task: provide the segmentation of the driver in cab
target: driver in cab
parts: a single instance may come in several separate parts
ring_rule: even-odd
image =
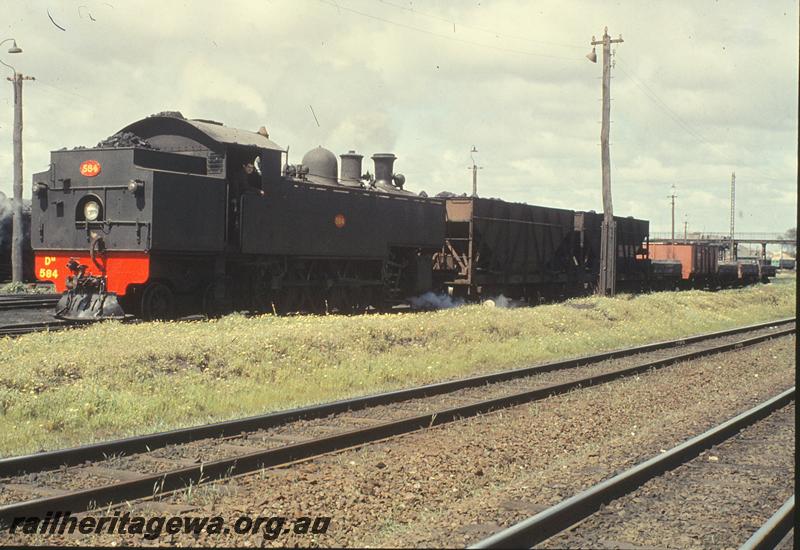
[[[261,196],[265,194],[258,184],[260,179],[254,175],[255,169],[255,164],[251,161],[247,161],[241,164],[241,169],[236,172],[230,179],[229,209],[229,232],[233,243],[237,240],[239,222],[238,218],[241,197],[246,194],[257,194]]]
[[[241,165],[241,170],[233,177],[231,182],[232,186],[232,199],[238,201],[239,197],[247,193],[256,193],[263,196],[264,192],[257,183],[253,175],[255,171],[255,166],[253,162],[248,161]]]

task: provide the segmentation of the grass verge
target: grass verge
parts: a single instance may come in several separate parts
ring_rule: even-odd
[[[270,315],[252,318],[235,315],[205,322],[175,322],[126,325],[110,322],[78,330],[0,339],[0,457],[243,416],[551,360],[723,329],[795,315],[795,278],[782,276],[773,284],[716,292],[689,291],[609,298],[592,297],[532,308],[504,309],[473,306],[433,312],[395,315],[274,317]]]

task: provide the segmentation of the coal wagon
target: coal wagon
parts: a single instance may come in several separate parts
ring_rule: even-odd
[[[593,292],[598,280],[602,215],[591,212],[584,212],[472,197],[451,197],[446,199],[446,233],[444,246],[434,259],[435,278],[454,295],[468,298],[503,294],[507,297],[533,302]],[[618,217],[617,222],[617,277],[620,285],[635,290],[647,284],[650,260],[640,258],[648,237],[648,221]]]

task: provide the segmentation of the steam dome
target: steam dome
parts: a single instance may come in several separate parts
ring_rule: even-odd
[[[337,184],[338,170],[338,164],[336,156],[330,151],[320,146],[311,150],[304,155],[302,159],[302,165],[308,167],[308,179],[314,183],[327,184]]]

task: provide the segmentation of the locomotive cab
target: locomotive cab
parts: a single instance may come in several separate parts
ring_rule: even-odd
[[[227,190],[227,200],[226,241],[230,248],[240,248],[241,240],[241,224],[242,203],[246,196],[252,199],[258,196],[264,196],[268,190],[280,180],[280,164],[282,151],[266,149],[250,146],[228,145],[225,158]]]

